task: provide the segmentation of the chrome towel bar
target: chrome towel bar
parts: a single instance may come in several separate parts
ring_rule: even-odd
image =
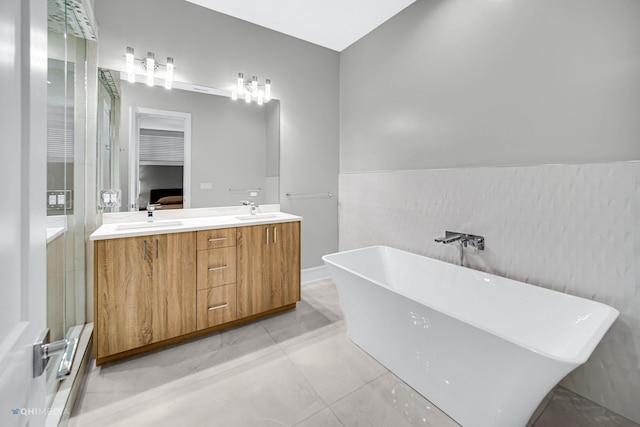
[[[322,193],[286,193],[286,197],[289,198],[329,198],[333,197],[333,193],[331,192],[326,192]]]

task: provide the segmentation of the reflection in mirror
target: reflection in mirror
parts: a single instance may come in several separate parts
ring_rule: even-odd
[[[175,82],[174,89],[168,90],[161,86],[149,86],[120,79],[120,72],[101,69],[98,109],[98,137],[99,141],[98,192],[110,189],[121,189],[121,208],[102,207],[102,212],[125,211],[145,208],[147,203],[165,199],[160,209],[176,207],[181,191],[183,196],[183,207],[237,206],[248,200],[261,204],[279,204],[279,139],[280,129],[279,102],[275,99],[261,106],[233,100],[222,91],[210,88],[203,88],[209,93],[202,93],[203,87]],[[180,138],[184,138],[184,150],[177,149]],[[176,156],[180,151],[184,154],[183,165]],[[143,152],[153,152],[152,157],[144,157]]]
[[[129,176],[129,202],[133,210],[146,209],[147,204],[153,204],[160,209],[179,209],[189,207],[190,197],[183,197],[190,194],[189,180],[184,178],[190,176],[190,160],[189,156],[191,143],[191,115],[187,113],[132,107],[130,109],[131,138],[133,142],[129,151],[129,170],[132,171]]]

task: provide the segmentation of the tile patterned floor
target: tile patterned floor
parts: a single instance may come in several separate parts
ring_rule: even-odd
[[[264,426],[335,427],[369,426],[390,427],[414,426],[451,427],[459,425],[347,339],[335,285],[330,280],[303,286],[303,298],[296,310],[163,350],[100,367],[91,368],[69,423],[70,427],[131,426],[227,426],[231,427]],[[533,427],[581,427],[602,426],[639,427],[633,423],[562,388],[558,388]]]

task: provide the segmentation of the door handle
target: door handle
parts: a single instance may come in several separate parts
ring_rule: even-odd
[[[147,258],[146,254],[147,250],[146,245],[146,241],[147,240],[143,241],[143,260],[145,260],[145,262]]]
[[[155,244],[156,255],[156,259],[158,259],[159,246],[159,242],[157,238],[156,241],[156,246]]]
[[[49,358],[67,351],[67,348],[71,348],[75,353],[75,344],[69,347],[69,342],[65,339],[50,343],[50,330],[47,328],[41,331],[36,341],[33,345],[33,377],[36,378],[42,375],[48,363]]]
[[[267,226],[266,231],[266,245],[269,245],[269,229]]]
[[[273,242],[274,244],[277,243],[277,229],[275,225],[273,228]]]

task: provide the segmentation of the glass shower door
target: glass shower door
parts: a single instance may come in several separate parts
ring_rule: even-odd
[[[69,1],[48,0],[47,144],[47,192],[43,200],[47,207],[47,326],[50,331],[50,342],[78,337],[86,322],[85,212],[86,164],[87,86],[87,43],[81,32],[82,28]],[[47,368],[47,408],[56,407],[62,377],[58,370],[61,360],[61,354],[50,359]],[[66,408],[67,396],[62,406]]]

